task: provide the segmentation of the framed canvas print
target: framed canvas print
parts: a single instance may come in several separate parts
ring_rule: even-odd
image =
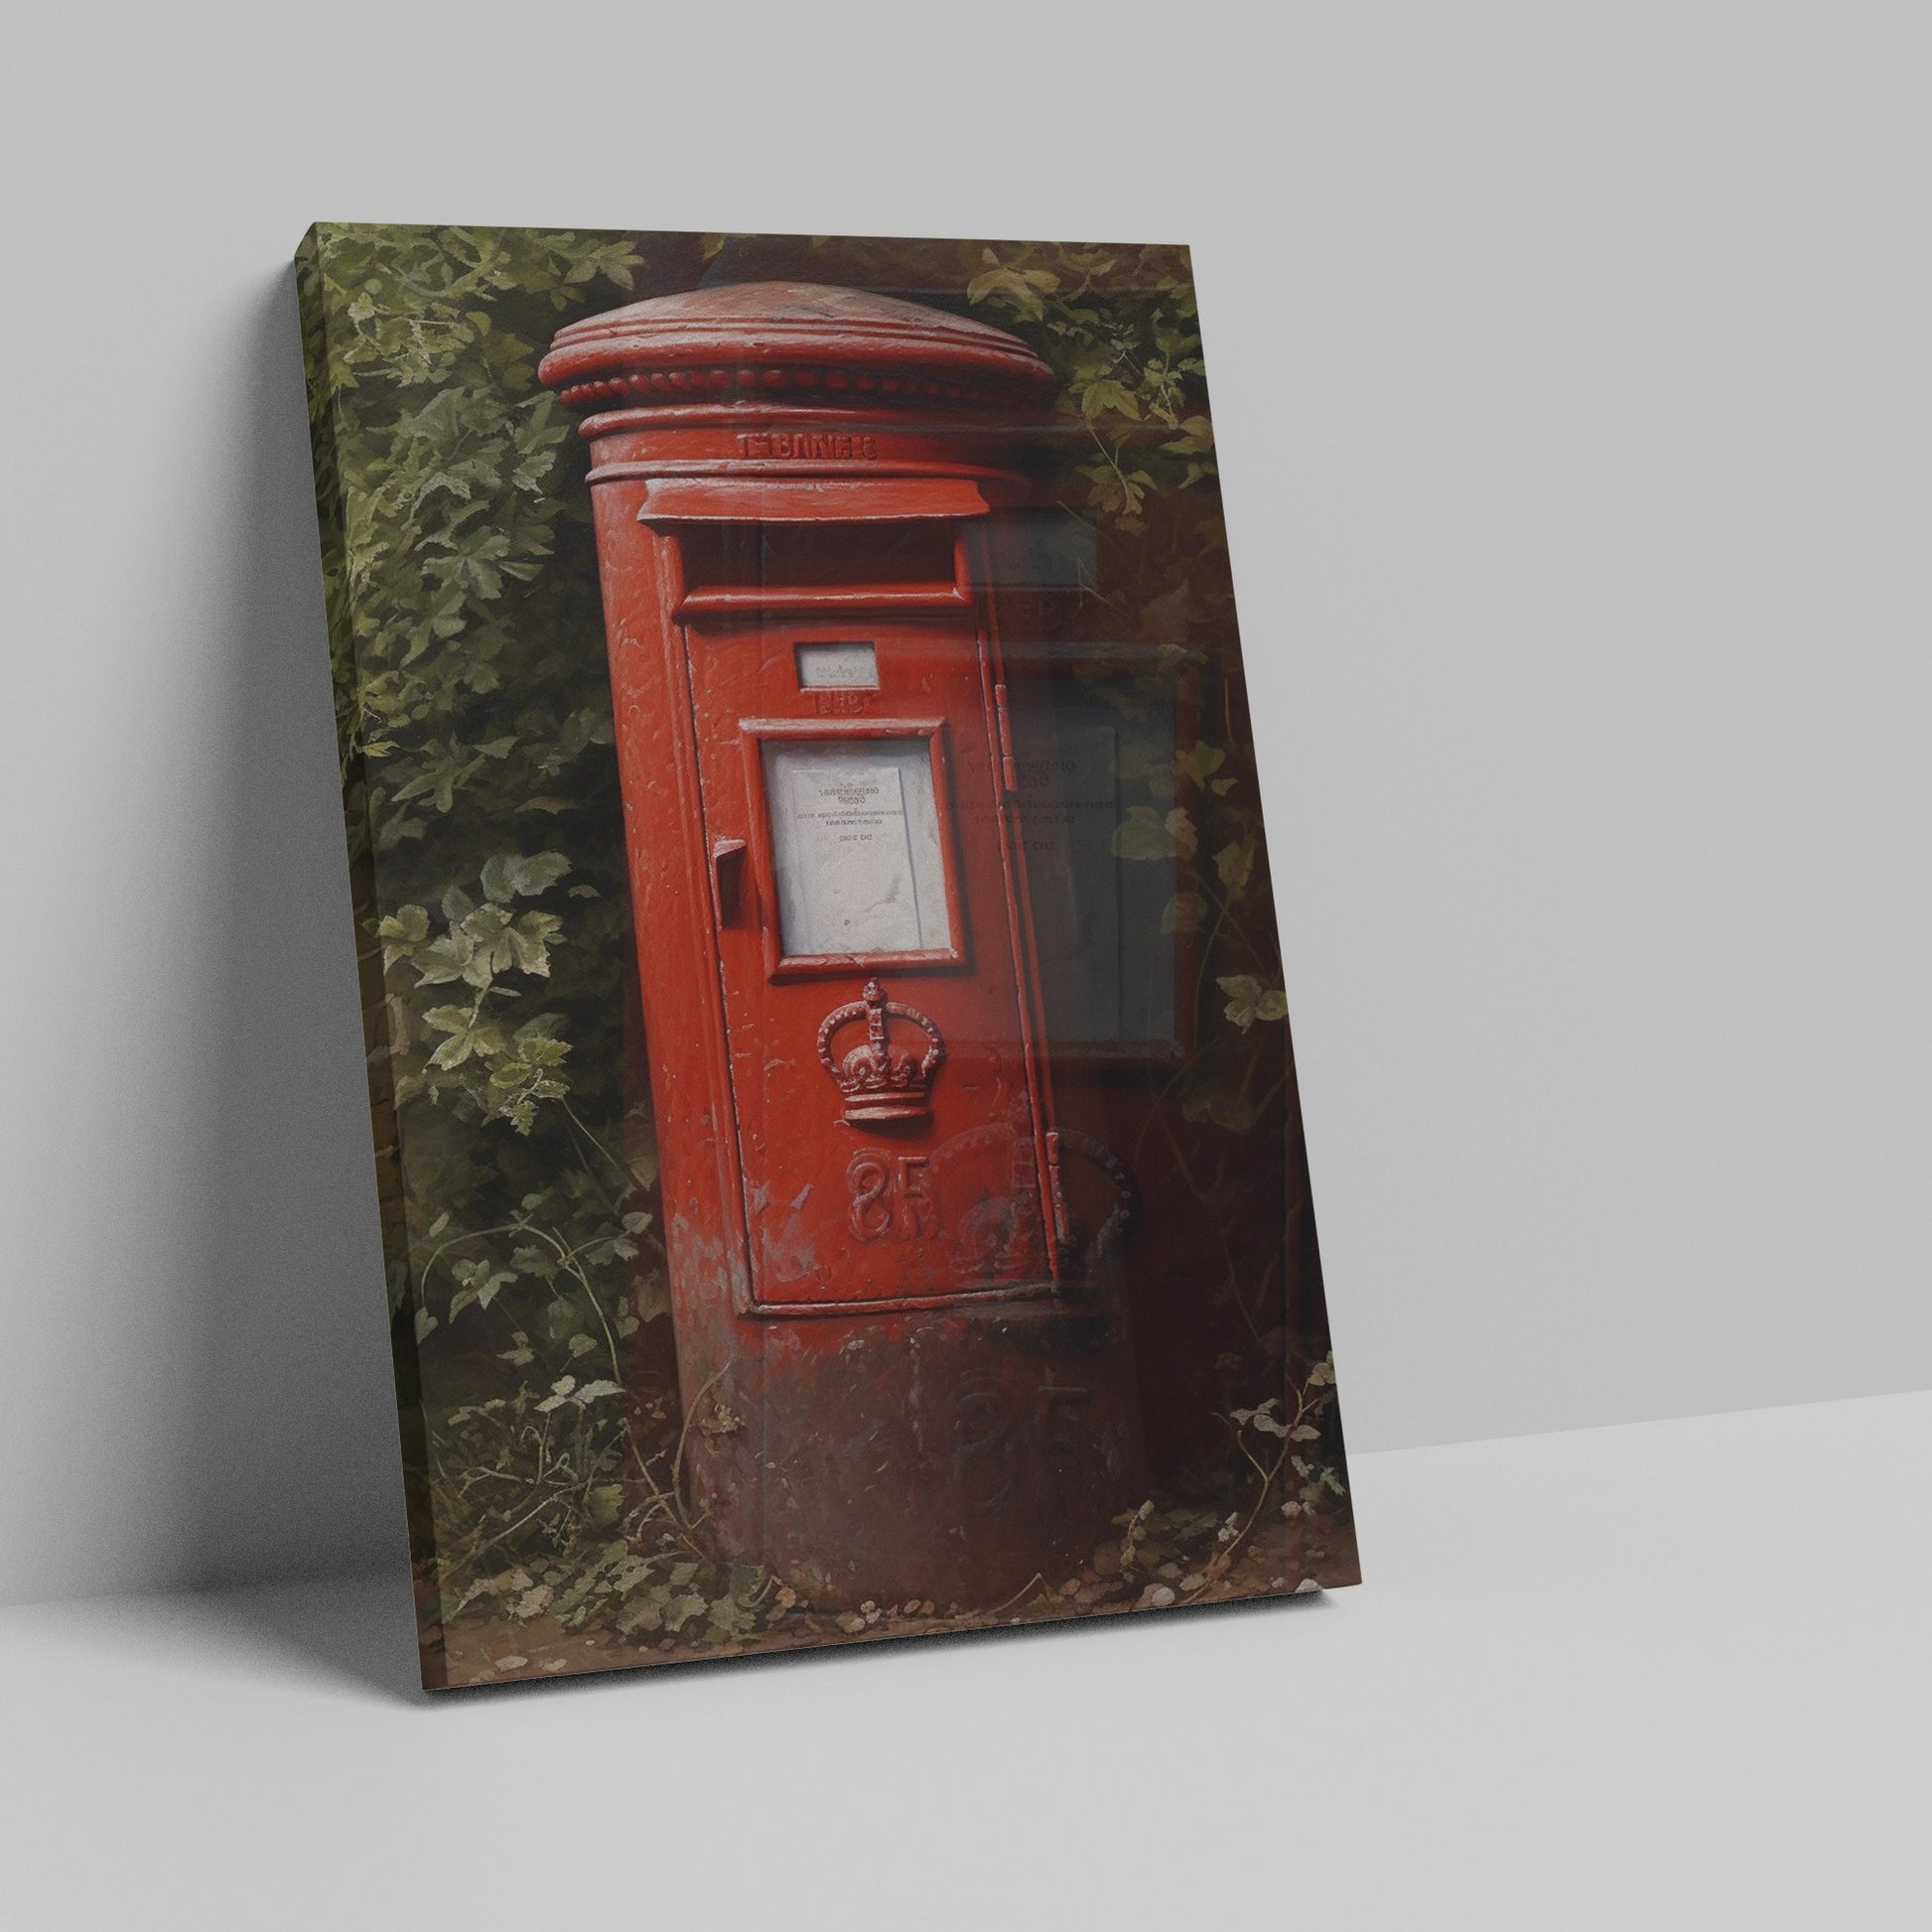
[[[1168,246],[318,225],[297,260],[424,1678],[432,1688],[1283,1594],[1355,1581],[1355,1549],[1189,258]]]

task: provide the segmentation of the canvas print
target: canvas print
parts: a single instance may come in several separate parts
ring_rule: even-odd
[[[1191,266],[1178,246],[320,224],[297,261],[424,1683],[435,1688],[1291,1594],[1356,1581],[1355,1545]]]

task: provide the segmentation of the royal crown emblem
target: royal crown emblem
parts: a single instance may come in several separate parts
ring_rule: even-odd
[[[883,986],[876,979],[867,981],[860,1000],[838,1007],[823,1020],[816,1035],[819,1058],[844,1095],[844,1118],[849,1125],[870,1125],[918,1119],[928,1115],[932,1080],[945,1056],[945,1043],[934,1022],[913,1008],[887,999]],[[922,1030],[928,1042],[919,1057],[891,1043],[891,1022],[899,1021]],[[838,1058],[832,1043],[840,1031],[863,1021],[867,1035]]]

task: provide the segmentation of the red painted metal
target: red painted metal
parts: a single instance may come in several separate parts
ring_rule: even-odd
[[[767,1564],[820,1603],[916,1598],[989,1603],[1090,1552],[1113,1512],[1137,1499],[1138,1431],[1118,1307],[1084,1262],[1119,1233],[1071,1224],[1041,1026],[1002,642],[1028,625],[1026,606],[992,577],[1003,510],[1026,499],[1025,457],[1052,399],[1052,372],[1018,340],[974,322],[853,290],[754,283],[647,301],[565,329],[541,371],[586,420],[604,594],[692,1491],[727,1554]]]

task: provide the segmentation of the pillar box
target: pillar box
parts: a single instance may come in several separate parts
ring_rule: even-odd
[[[966,319],[850,289],[743,283],[643,302],[565,328],[540,372],[586,419],[595,510],[692,1498],[728,1557],[764,1563],[821,1605],[919,1598],[987,1605],[1089,1555],[1112,1515],[1139,1500],[1138,1432],[1120,1313],[1104,1263],[1126,1211],[1123,1171],[1087,1138],[1055,1131],[1051,1040],[1042,1035],[1003,640],[1025,637],[1025,592],[1002,579],[1002,533],[1054,394],[1052,371],[1018,339]]]

